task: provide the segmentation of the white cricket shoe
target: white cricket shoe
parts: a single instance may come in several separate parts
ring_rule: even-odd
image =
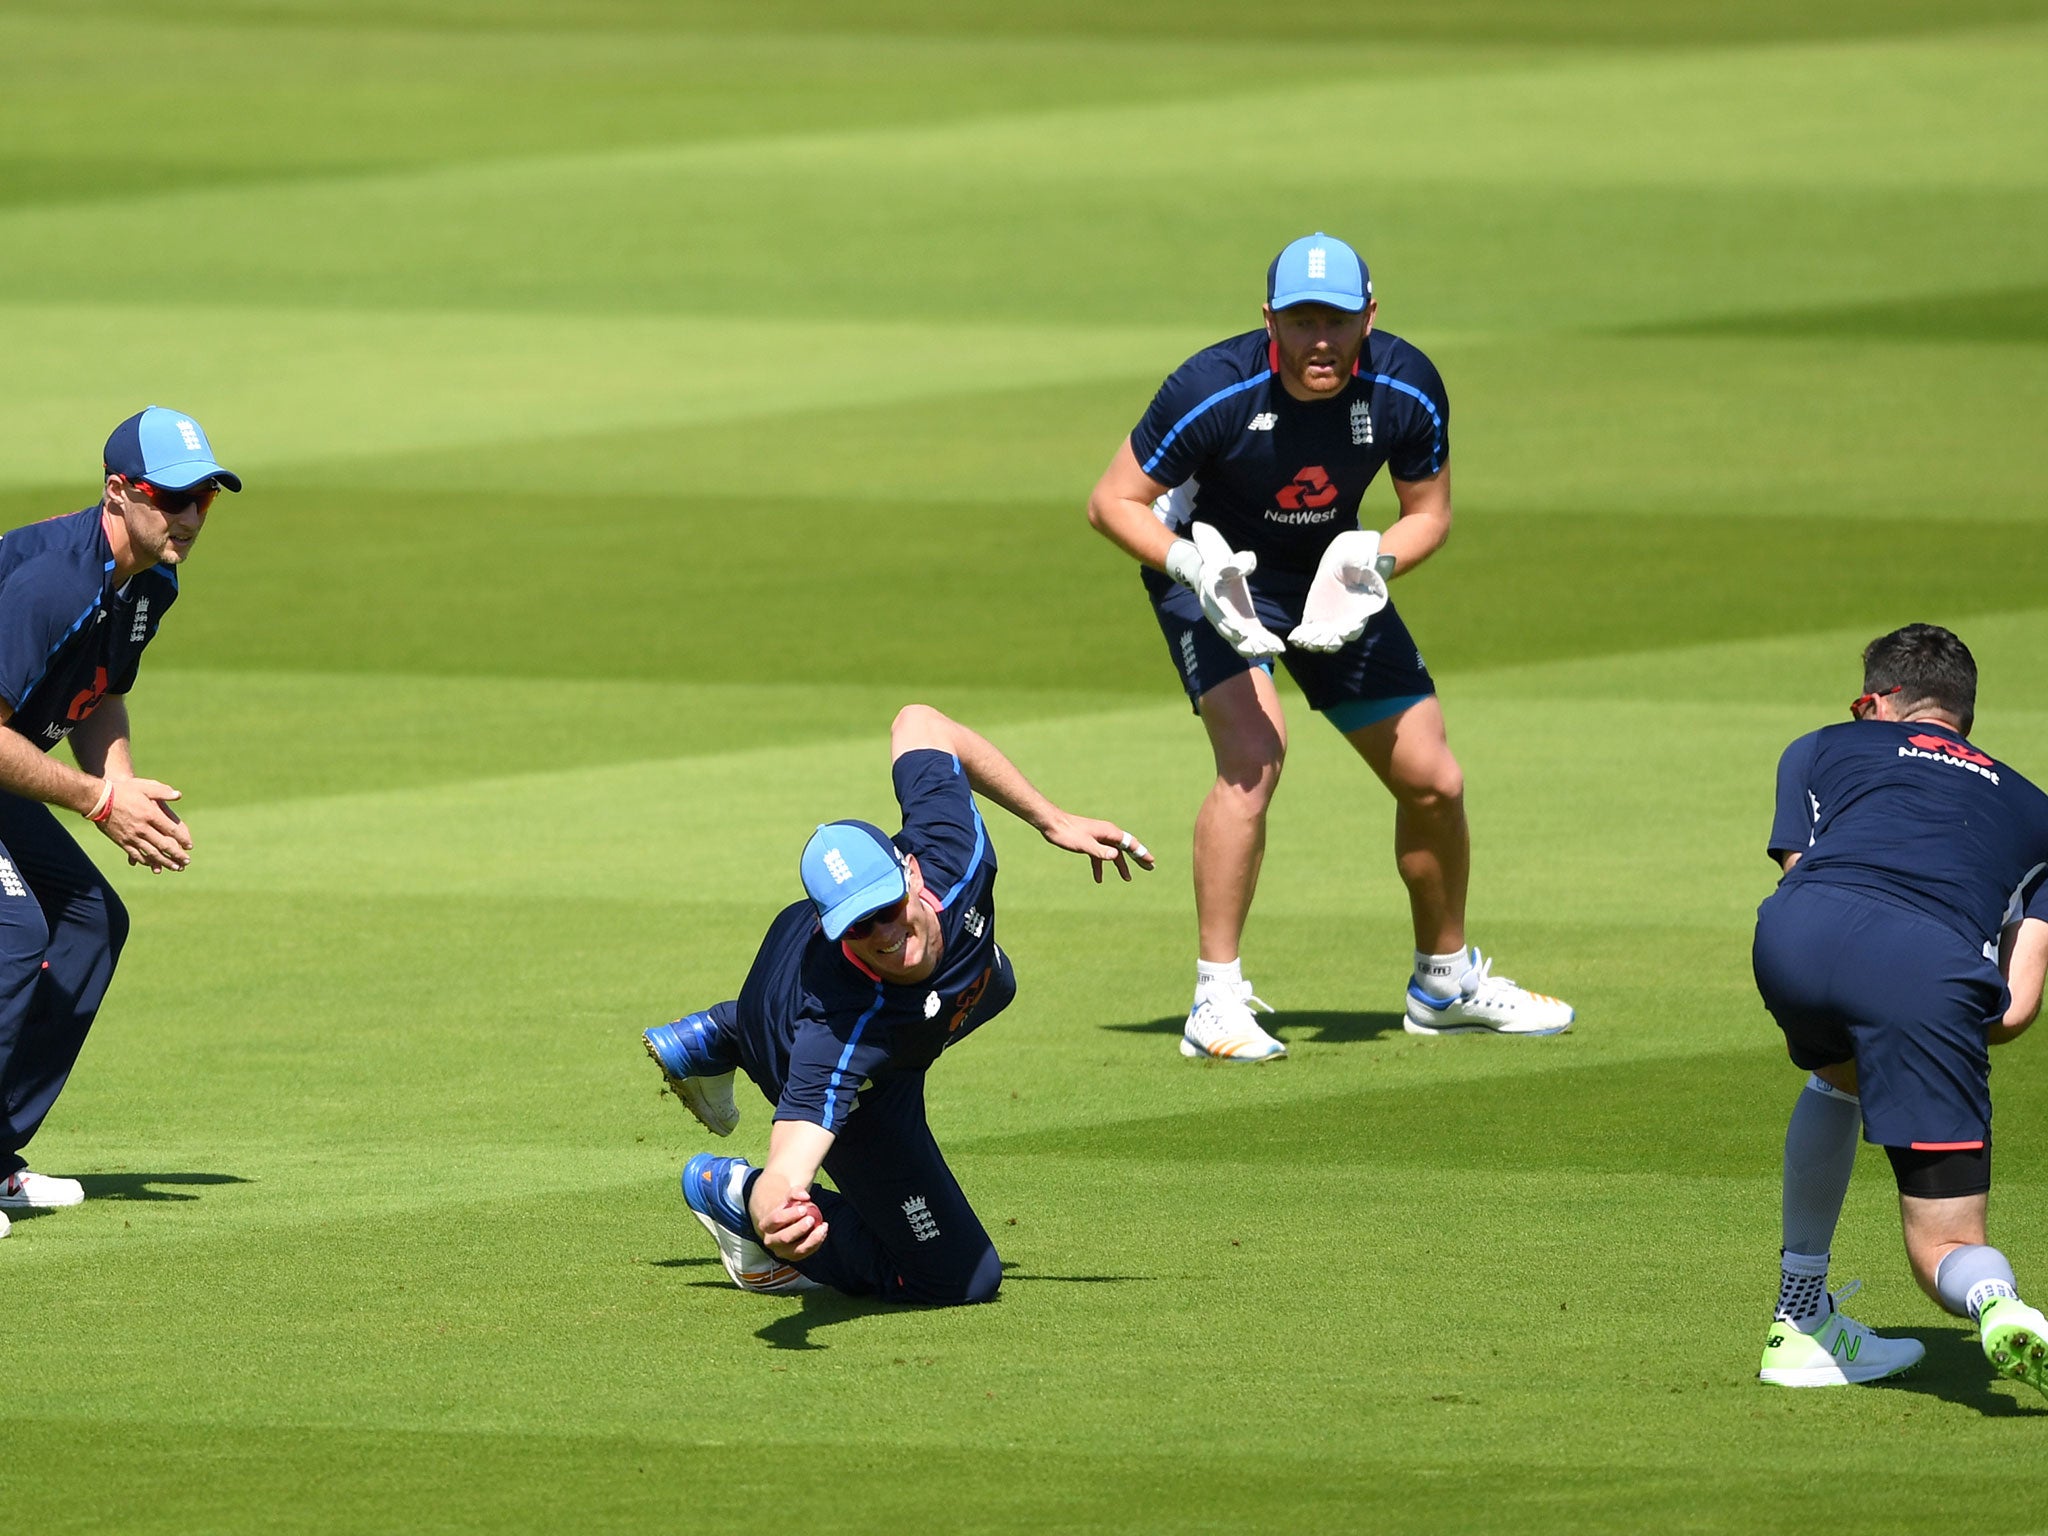
[[[1851,1281],[1828,1297],[1828,1314],[1809,1332],[1781,1318],[1772,1322],[1763,1351],[1759,1380],[1788,1387],[1818,1387],[1865,1383],[1892,1376],[1920,1362],[1925,1348],[1918,1339],[1885,1337],[1839,1312],[1838,1303],[1860,1289],[1860,1281]]]
[[[0,1213],[0,1238],[5,1238],[8,1234],[11,1224],[5,1213]]]
[[[1575,1008],[1557,998],[1528,991],[1507,978],[1490,974],[1491,961],[1475,949],[1471,950],[1472,963],[1461,983],[1461,994],[1449,999],[1437,999],[1420,990],[1412,979],[1406,993],[1405,1029],[1412,1034],[1435,1035],[1486,1031],[1500,1034],[1545,1036],[1566,1032],[1575,1018]]]
[[[1249,982],[1239,981],[1234,989],[1225,984],[1199,991],[1185,1025],[1179,1051],[1187,1058],[1203,1057],[1241,1062],[1258,1062],[1286,1057],[1286,1045],[1262,1028],[1251,1011],[1254,1006],[1268,1015],[1276,1011],[1255,995]]]
[[[23,1209],[44,1209],[79,1205],[85,1198],[82,1184],[77,1180],[46,1175],[22,1168],[0,1181],[0,1208]]]

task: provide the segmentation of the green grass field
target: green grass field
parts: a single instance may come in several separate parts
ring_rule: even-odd
[[[89,1186],[84,1208],[21,1219],[0,1250],[0,1528],[11,1532],[1270,1531],[2032,1531],[2047,1528],[2048,1406],[1990,1379],[1972,1334],[1917,1295],[1900,1254],[1888,1168],[1866,1153],[1835,1250],[1865,1321],[1926,1339],[1926,1365],[1885,1388],[1786,1394],[1752,1380],[1775,1281],[1778,1147],[1796,1084],[1747,974],[1776,752],[1855,694],[1860,644],[1914,618],[1957,627],[1983,666],[1980,742],[2048,776],[2042,407],[2048,402],[2048,6],[2038,0],[1635,6],[1616,0],[1240,4],[568,0],[15,0],[0,17],[0,529],[88,504],[105,431],[149,400],[194,411],[249,492],[219,506],[133,699],[139,767],[184,789],[197,859],[182,879],[122,878],[136,933],[79,1070],[32,1156]],[[1579,1005],[1578,1029],[1556,1041],[1412,1040],[1397,1021],[1409,943],[1385,800],[1335,736],[1301,711],[1245,960],[1294,1054],[1269,1069],[1187,1064],[1174,1051],[1193,950],[1186,842],[1207,759],[1128,565],[1082,521],[1085,493],[1170,366],[1255,320],[1271,253],[1316,226],[1362,246],[1390,328],[1435,357],[1451,389],[1460,531],[1397,595],[1440,680],[1475,820],[1474,936],[1512,975]],[[888,815],[887,719],[922,698],[984,729],[1061,802],[1125,820],[1162,854],[1155,877],[1104,890],[1016,823],[995,825],[1018,1004],[932,1075],[932,1118],[1009,1263],[998,1306],[928,1314],[735,1292],[675,1190],[679,1162],[710,1142],[657,1088],[637,1031],[734,991],[815,820]],[[2000,1058],[1995,1237],[2048,1295],[2048,1044]],[[734,1151],[765,1148],[767,1110],[751,1092]]]

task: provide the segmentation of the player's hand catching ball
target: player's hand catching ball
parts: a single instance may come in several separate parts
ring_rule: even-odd
[[[806,1190],[795,1190],[777,1207],[756,1223],[764,1247],[777,1257],[789,1261],[809,1257],[822,1246],[830,1230],[819,1208]]]

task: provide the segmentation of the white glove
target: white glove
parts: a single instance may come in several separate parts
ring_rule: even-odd
[[[1351,530],[1336,535],[1325,549],[1306,598],[1302,622],[1288,635],[1289,643],[1308,651],[1333,652],[1362,635],[1370,619],[1387,605],[1389,598],[1386,582],[1378,566],[1379,533],[1366,530]]]
[[[1264,626],[1257,616],[1245,578],[1256,568],[1257,556],[1251,551],[1235,552],[1214,526],[1196,521],[1192,526],[1192,556],[1181,540],[1169,551],[1166,563],[1170,575],[1195,592],[1212,627],[1242,656],[1257,661],[1280,655],[1286,647],[1283,641]]]

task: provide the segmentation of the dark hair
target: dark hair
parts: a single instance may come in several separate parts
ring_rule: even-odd
[[[1976,664],[1970,650],[1953,632],[1936,625],[1915,622],[1872,641],[1863,651],[1865,693],[1898,692],[1900,709],[1909,710],[1930,705],[1951,716],[1966,735],[1973,725],[1977,678]]]

